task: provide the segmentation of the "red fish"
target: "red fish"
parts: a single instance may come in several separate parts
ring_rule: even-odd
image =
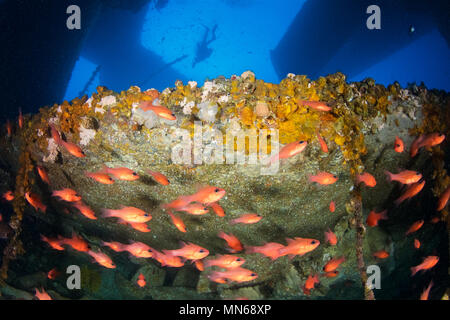
[[[106,217],[116,217],[129,223],[144,223],[149,221],[153,218],[152,217],[150,213],[147,213],[140,209],[133,207],[127,207],[121,206],[121,209],[116,210],[110,209],[104,209],[103,212],[103,216]]]
[[[23,117],[21,108],[19,108],[18,124],[20,129],[24,128],[23,127],[24,119]]]
[[[445,135],[443,134],[436,133],[432,133],[423,137],[423,138],[420,142],[418,147],[426,147],[430,148],[434,146],[438,145],[444,141],[445,139]]]
[[[174,113],[166,107],[157,105],[153,105],[153,102],[149,101],[142,101],[139,105],[138,107],[144,111],[149,111],[149,110],[153,111],[156,115],[162,118],[169,120],[176,120],[176,117]]]
[[[272,259],[273,260],[278,259],[280,256],[280,249],[284,248],[285,246],[281,244],[273,242],[268,242],[270,243],[267,243],[262,246],[250,246],[246,247],[246,252],[247,254],[252,253],[259,253],[264,255]]]
[[[319,278],[318,274],[313,275],[309,275],[306,281],[305,282],[303,289],[304,294],[306,295],[310,295],[311,290],[314,289],[315,285],[319,283]]]
[[[120,180],[129,181],[134,181],[138,179],[139,179],[139,175],[137,173],[130,169],[125,167],[112,168],[106,167],[108,166],[103,165],[103,170],[102,168],[101,172],[113,175],[116,178]]]
[[[450,184],[440,196],[438,202],[437,212],[443,210],[446,205],[447,205],[450,195]]]
[[[356,179],[358,184],[362,182],[364,182],[366,186],[371,187],[375,187],[376,185],[376,179],[370,174],[366,172],[363,173],[358,175],[357,175]]]
[[[330,173],[324,172],[319,172],[317,175],[313,176],[309,176],[309,181],[312,182],[316,182],[322,185],[327,185],[334,184],[338,179],[338,177],[337,176]]]
[[[423,225],[424,224],[424,220],[421,220],[414,222],[411,226],[406,233],[406,235],[413,233],[420,229]]]
[[[141,242],[131,242],[133,243],[127,245],[123,245],[122,248],[123,250],[128,252],[133,256],[141,258],[149,258],[153,257],[153,249],[147,245]]]
[[[229,247],[229,249],[228,250],[233,253],[236,252],[242,251],[243,249],[242,243],[240,241],[237,237],[232,234],[227,234],[221,231],[222,232],[219,232],[218,236],[226,241]]]
[[[14,195],[12,191],[8,191],[6,192],[1,196],[6,200],[9,201],[12,201],[14,199]]]
[[[110,185],[108,184],[112,184],[115,182],[108,174],[100,172],[85,172],[85,175],[90,178],[91,178],[100,183]]]
[[[336,270],[339,266],[341,264],[344,262],[345,262],[345,257],[341,257],[341,258],[332,259],[328,261],[326,265],[324,266],[323,270],[326,272],[331,272]]]
[[[128,223],[132,228],[138,231],[143,232],[150,232],[151,230],[147,225],[146,223]]]
[[[55,280],[61,273],[55,268],[54,268],[47,273],[47,277],[52,280]]]
[[[171,212],[169,211],[168,213],[170,216],[173,223],[178,230],[184,233],[186,233],[186,227],[184,223],[181,218],[180,218],[176,216]]]
[[[339,273],[339,271],[335,270],[333,271],[327,272],[322,275],[326,277],[328,278],[331,278],[336,277]]]
[[[10,121],[9,122],[9,118],[6,123],[6,129],[8,138],[9,137],[12,135],[12,125]]]
[[[230,269],[236,268],[241,266],[245,263],[245,259],[236,256],[227,254],[228,255],[217,255],[217,257],[206,261],[205,264],[206,267],[217,266],[221,268]]]
[[[137,283],[139,286],[140,287],[144,287],[146,284],[145,278],[143,274],[141,273],[138,277]]]
[[[63,244],[68,245],[74,249],[75,250],[82,252],[88,252],[90,248],[89,247],[88,243],[80,236],[75,233],[73,233],[71,238],[64,238],[60,237],[60,244],[63,245]]]
[[[104,246],[107,246],[113,250],[117,252],[121,252],[124,251],[124,244],[117,242],[106,242],[104,241],[102,242]]]
[[[420,135],[422,136],[417,137],[412,143],[410,147],[410,155],[411,157],[415,157],[419,150],[421,146],[422,145],[420,145],[425,137],[425,135]]]
[[[102,266],[108,268],[112,269],[116,267],[112,260],[105,254],[101,252],[95,252],[91,250],[90,249],[87,253],[91,256],[92,256],[95,261]]]
[[[302,105],[306,105],[316,110],[321,111],[327,112],[332,110],[333,109],[326,104],[326,103],[319,101],[312,101],[302,100],[298,100],[298,104]]]
[[[371,227],[377,226],[380,219],[381,220],[387,220],[388,218],[387,214],[387,210],[385,210],[381,212],[378,213],[373,210],[369,213],[369,214],[366,220],[366,224]]]
[[[169,254],[165,254],[154,250],[154,257],[159,263],[160,261],[161,266],[174,267],[182,267],[184,264],[183,260],[178,256],[176,256]]]
[[[163,250],[163,253],[167,255],[179,256],[180,257],[191,260],[199,260],[204,258],[209,255],[209,251],[206,249],[195,244],[191,243],[187,243],[181,242],[182,246],[180,249],[172,250]]]
[[[209,212],[208,208],[206,206],[199,203],[192,203],[182,208],[178,209],[178,211],[183,211],[193,215],[203,215]]]
[[[195,267],[200,271],[204,271],[204,264],[202,260],[195,260],[194,263]]]
[[[397,206],[405,200],[413,197],[419,193],[423,188],[425,184],[425,183],[424,179],[422,182],[419,182],[408,185],[408,187],[404,193],[397,199],[394,202],[396,206]]]
[[[413,276],[418,272],[422,270],[428,270],[432,268],[438,263],[439,259],[439,257],[437,256],[429,256],[425,258],[422,263],[414,267],[411,267],[412,276]]]
[[[257,278],[258,276],[256,273],[250,270],[243,268],[239,267],[237,268],[229,269],[223,272],[217,271],[213,272],[209,277],[212,281],[214,281],[218,280],[223,281],[218,283],[225,283],[223,282],[225,279],[239,283],[251,281]]]
[[[381,251],[378,251],[374,253],[373,254],[374,257],[381,259],[385,259],[389,257],[389,253],[388,252],[384,250],[379,250]]]
[[[207,186],[203,188],[202,188],[197,192],[194,194],[190,196],[188,196],[189,202],[199,202],[206,205],[219,201],[221,198],[225,196],[226,192],[225,190],[217,187],[211,186]]]
[[[402,153],[404,150],[404,144],[402,140],[397,136],[396,137],[394,144],[394,150],[399,153]]]
[[[76,202],[81,200],[81,196],[77,194],[78,193],[74,190],[69,188],[65,188],[61,190],[57,190],[53,191],[52,196],[58,197],[62,200],[69,202]]]
[[[77,201],[72,204],[72,205],[79,210],[81,214],[82,214],[86,217],[92,220],[96,220],[97,218],[93,210],[82,202],[83,201]]]
[[[52,299],[48,294],[43,288],[41,288],[42,292],[40,291],[36,288],[35,289],[35,295],[38,300],[52,300]]]
[[[50,246],[51,247],[56,250],[61,251],[65,250],[61,245],[60,241],[59,239],[51,238],[47,238],[46,236],[42,235],[41,236],[41,240],[49,244]]]
[[[50,185],[50,183],[49,179],[48,174],[44,167],[40,166],[37,166],[37,170],[39,175],[43,182],[44,182]]]
[[[318,140],[320,144],[321,148],[323,152],[328,153],[328,151],[329,151],[326,143],[322,137],[320,135],[318,131],[316,132],[318,139]]]
[[[388,181],[397,181],[403,184],[412,184],[417,182],[422,178],[422,174],[418,172],[409,170],[405,170],[397,174],[394,174],[388,171],[385,171],[386,175],[387,175]]]
[[[289,158],[294,156],[300,153],[305,149],[307,145],[307,141],[300,140],[302,141],[298,141],[290,143],[281,148],[281,149],[278,154],[277,154],[270,158],[270,163],[272,164],[277,161],[283,159]]]
[[[329,229],[325,232],[325,236],[326,242],[329,242],[332,246],[336,245],[338,240],[337,239],[336,235]]]
[[[333,212],[331,213],[335,212],[336,206],[334,201],[331,201],[329,207],[330,212]]]
[[[165,186],[170,184],[170,182],[166,176],[161,173],[149,170],[146,171],[151,175],[152,175],[153,179],[160,184]]]
[[[225,215],[224,209],[216,202],[214,202],[208,205],[213,209],[213,210],[216,215],[220,217],[224,217]]]
[[[46,212],[46,210],[47,206],[43,204],[40,198],[37,194],[29,192],[26,192],[25,195],[26,200],[30,203],[29,204],[33,206],[34,207],[36,211],[41,210],[42,212]]]
[[[288,255],[292,258],[294,255],[298,255],[302,256],[307,253],[312,251],[317,248],[320,244],[320,241],[319,241],[315,239],[309,239],[297,237],[293,238],[295,239],[286,238],[287,244],[288,245],[283,248],[279,249],[280,258],[282,256]]]
[[[430,281],[429,285],[427,287],[423,292],[420,297],[420,300],[428,300],[429,296],[429,291],[430,293],[431,288],[433,285],[433,281]]]
[[[62,140],[60,135],[56,128],[52,125],[50,125],[51,129],[52,136],[55,141],[55,143],[59,145],[64,147],[66,150],[68,152],[74,156],[80,158],[84,157],[86,156],[80,147],[70,142],[65,142],[67,141]]]
[[[252,224],[256,223],[262,219],[263,218],[259,215],[255,213],[249,213],[241,215],[239,218],[234,219],[229,222],[232,224],[236,224],[240,223],[245,224]]]
[[[417,249],[419,249],[421,245],[420,241],[418,239],[414,239],[414,247]]]

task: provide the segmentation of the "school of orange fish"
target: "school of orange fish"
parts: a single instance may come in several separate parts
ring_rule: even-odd
[[[287,245],[273,242],[266,243],[260,246],[244,246],[236,236],[219,231],[218,236],[226,242],[230,254],[218,255],[214,258],[207,258],[210,253],[207,249],[193,243],[182,243],[179,249],[158,251],[141,242],[133,242],[126,244],[115,242],[103,242],[104,246],[116,252],[127,252],[134,257],[155,259],[164,267],[182,267],[187,260],[193,262],[198,270],[203,271],[207,268],[218,267],[222,271],[209,271],[208,279],[217,283],[246,282],[256,279],[258,275],[251,270],[241,267],[246,262],[237,253],[244,251],[248,254],[257,253],[274,260],[287,255],[291,258],[295,256],[302,256],[316,249],[320,244],[320,240],[297,237],[292,239],[286,238]],[[225,213],[219,202],[227,192],[223,188],[212,186],[205,186],[192,195],[183,195],[161,207],[169,216],[174,226],[181,232],[187,232],[185,224],[174,212],[182,212],[193,215],[205,215],[211,208],[218,217],[225,217]],[[93,261],[106,268],[116,268],[115,264],[109,256],[102,251],[92,251],[87,241],[74,232],[71,238],[58,237],[51,239],[42,234],[40,238],[55,250],[63,251],[67,246],[91,256]],[[128,225],[141,232],[150,232],[147,223],[153,218],[150,213],[138,208],[122,206],[118,209],[103,209],[102,218],[114,218],[119,223]],[[404,193],[394,202],[397,206],[416,195],[423,189],[425,183],[420,172],[405,170],[398,173],[385,172],[389,181],[395,181],[406,186]],[[102,184],[112,184],[117,180],[134,181],[140,178],[136,172],[125,167],[111,168],[104,166],[97,172],[85,172],[86,176]],[[71,204],[88,219],[97,220],[95,212],[83,202],[81,197],[75,190],[65,188],[61,190],[54,190],[52,196]],[[410,145],[410,156],[415,157],[421,148],[429,149],[443,142],[446,136],[437,133],[418,136]],[[307,146],[307,141],[297,141],[283,146],[278,154],[270,158],[270,163],[292,157],[302,152]],[[81,158],[86,156],[79,146],[61,138],[60,133],[54,125],[50,125],[51,134],[56,143],[73,156]],[[164,106],[156,106],[146,100],[138,106],[145,111],[150,110],[160,117],[171,120],[176,119],[174,113]],[[330,278],[338,275],[338,268],[345,260],[345,256],[330,259],[324,266],[321,276]],[[310,182],[325,185],[332,185],[339,179],[336,175],[326,172],[320,172],[308,178]],[[433,268],[439,261],[439,256],[426,256],[421,264],[411,267],[411,275]],[[263,218],[256,213],[246,213],[230,221],[231,224],[255,224]],[[370,227],[376,227],[380,220],[388,219],[387,210],[379,212],[371,210],[365,222]],[[35,210],[45,212],[47,207],[42,202],[38,194],[27,192],[24,197]],[[377,183],[374,177],[367,171],[356,176],[356,182],[372,189]],[[306,105],[320,112],[328,112],[333,110],[324,103],[316,101],[308,101],[298,100],[299,104]],[[311,274],[304,283],[303,291],[307,296],[319,281],[319,274]],[[147,170],[154,180],[162,186],[170,185],[170,181],[163,173]],[[450,186],[439,197],[437,211],[442,211],[447,204],[450,194]],[[324,233],[325,242],[332,246],[337,245],[338,239],[331,229]],[[37,172],[43,182],[51,185],[46,169],[41,166],[36,166]],[[406,236],[414,233],[423,226],[425,220],[418,220],[405,232]],[[405,152],[404,142],[397,136],[394,143],[394,150],[399,153]],[[317,130],[316,134],[322,151],[328,153],[327,144]],[[372,254],[379,259],[389,258],[389,253],[383,249]],[[52,299],[45,291],[36,289],[36,298],[41,299]],[[433,285],[432,281],[419,298],[426,301]],[[13,191],[7,191],[2,196],[7,201],[12,201],[14,197]],[[54,279],[60,274],[55,268],[48,272],[48,279]],[[140,274],[137,281],[137,286],[144,287],[146,283],[144,276]],[[8,120],[6,127],[8,137],[12,132],[12,125]],[[334,213],[336,206],[335,201],[330,201],[329,211]],[[22,129],[24,120],[20,109],[18,124]],[[414,238],[414,248],[420,248],[420,241]],[[435,224],[440,220],[436,217],[430,221]]]

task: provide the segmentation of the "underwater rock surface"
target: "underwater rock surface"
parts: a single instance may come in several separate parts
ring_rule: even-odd
[[[239,76],[209,80],[200,88],[194,81],[184,85],[181,81],[160,93],[152,89],[144,91],[134,85],[120,94],[99,86],[97,93],[42,109],[36,115],[25,115],[22,128],[16,125],[1,140],[1,192],[13,190],[14,200],[2,204],[3,220],[15,233],[0,241],[3,250],[0,291],[6,297],[27,298],[38,287],[44,287],[52,297],[82,299],[232,299],[240,297],[255,299],[361,299],[370,297],[370,290],[363,285],[367,265],[378,265],[381,270],[381,289],[372,290],[376,299],[417,299],[432,277],[435,284],[433,292],[436,298],[442,297],[447,287],[448,255],[447,209],[436,212],[437,199],[450,184],[448,173],[448,143],[421,149],[416,157],[410,157],[410,145],[418,135],[438,132],[449,136],[450,105],[448,93],[415,86],[404,89],[396,83],[386,88],[369,79],[356,83],[346,83],[344,74],[338,73],[312,81],[304,76],[290,74],[278,84],[266,83],[248,71]],[[302,256],[271,258],[245,250],[232,254],[245,259],[244,267],[259,275],[253,281],[217,283],[208,278],[216,267],[200,271],[188,261],[183,267],[164,267],[154,259],[132,257],[126,252],[116,252],[102,243],[116,241],[122,243],[141,242],[158,251],[178,249],[181,241],[194,243],[209,250],[209,258],[228,253],[226,242],[218,236],[219,232],[235,235],[245,247],[274,242],[286,245],[286,238],[297,237],[320,240],[320,246]],[[191,195],[206,185],[225,189],[226,193],[218,202],[225,212],[223,217],[216,215],[211,207],[205,215],[193,215],[175,210],[173,214],[185,223],[186,233],[178,230],[164,206],[182,196]],[[396,173],[403,169],[420,171],[426,182],[425,187],[418,195],[396,207],[393,202],[404,192],[397,183],[387,182],[385,170]],[[40,236],[70,238],[74,232],[82,237],[93,251],[107,254],[117,268],[109,269],[96,264],[89,255],[66,246],[60,251],[52,249]],[[151,214],[152,219],[145,223],[151,231],[145,232],[102,215],[103,209],[118,209],[122,206],[133,206]],[[112,168],[125,167],[137,172],[139,179],[132,181],[115,180],[113,184],[102,184],[87,176],[85,172],[100,172],[105,166]],[[300,154],[279,161],[277,170],[267,175],[268,165],[262,161],[285,145],[300,140],[307,141],[308,145]],[[70,203],[52,196],[52,191],[72,188],[93,211],[97,219],[89,219]],[[67,290],[64,270],[70,265],[80,265],[82,281],[81,290]],[[441,257],[437,266],[423,275],[411,277],[410,269],[432,253]],[[56,127],[64,140],[80,147],[86,157],[76,157],[55,140],[48,125]],[[142,100],[167,107],[177,118],[173,121],[139,107]],[[256,130],[258,150],[251,149],[250,138],[234,142],[226,134],[238,134],[241,130]],[[336,277],[325,277],[323,267],[330,259],[344,256],[346,260],[339,267]],[[323,171],[331,173],[339,179],[331,185],[320,185],[309,181],[309,177]],[[380,211],[387,209],[388,219],[370,228],[365,222],[371,210]],[[45,212],[35,210],[25,199],[25,192],[37,193],[47,207]],[[256,213],[263,218],[255,224],[231,224],[232,220],[246,213]],[[378,183],[373,188],[357,184],[356,174],[371,173]],[[302,289],[308,276],[320,273],[320,282],[307,296]],[[333,109],[329,112],[319,111],[298,100],[324,102]],[[425,225],[413,235],[404,236],[410,225],[422,218]],[[171,182],[167,185],[159,184],[147,170],[163,173]],[[56,280],[42,278],[42,274],[54,268],[64,271]],[[393,149],[396,135],[404,141],[406,151],[399,153]],[[331,229],[339,241],[333,246],[326,241],[324,233]],[[36,166],[44,167],[48,174],[49,186],[39,177]],[[242,156],[244,163],[222,161],[230,154]],[[373,252],[386,250],[390,256],[384,260],[374,257]],[[141,288],[136,283],[140,274],[144,275],[147,284]],[[328,152],[323,152],[318,135],[327,143]],[[420,239],[421,249],[413,248],[414,237]],[[330,201],[335,201],[335,212],[330,212]]]

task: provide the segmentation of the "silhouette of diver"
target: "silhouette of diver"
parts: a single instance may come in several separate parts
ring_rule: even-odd
[[[212,41],[216,40],[216,36],[215,32],[217,28],[217,24],[215,25],[214,25],[211,31],[211,39],[207,40],[210,29],[207,26],[203,25],[206,28],[202,41],[197,44],[196,53],[196,55],[192,65],[192,68],[194,68],[196,64],[200,62],[205,60],[210,57],[213,51],[214,50],[208,47],[208,46]]]

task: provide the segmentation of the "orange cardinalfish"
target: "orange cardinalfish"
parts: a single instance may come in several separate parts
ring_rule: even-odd
[[[87,242],[80,236],[75,233],[73,233],[71,238],[67,238],[59,237],[61,245],[66,244],[64,245],[68,245],[71,247],[75,250],[82,252],[87,252],[90,248]]]
[[[227,269],[231,269],[240,267],[241,265],[245,263],[245,259],[232,255],[227,254],[225,255],[216,255],[218,256],[214,259],[206,260],[205,265],[206,267],[217,266],[221,268]]]
[[[25,192],[25,197],[29,204],[33,206],[34,207],[36,211],[41,210],[42,212],[46,212],[46,210],[47,206],[43,204],[40,198],[37,194],[29,192]]]
[[[432,286],[433,286],[433,281],[430,281],[429,285],[427,287],[422,293],[420,297],[420,300],[428,300],[430,291]]]
[[[195,267],[200,271],[204,271],[204,264],[202,260],[195,260],[194,263]]]
[[[9,122],[9,118],[6,123],[6,129],[8,138],[9,137],[12,135],[12,125],[10,121]]]
[[[150,232],[151,230],[146,223],[128,223],[132,228],[138,231],[146,233],[146,232]]]
[[[330,242],[328,243],[333,246],[336,245],[338,240],[337,239],[336,235],[329,229],[325,232],[325,236],[326,242]]]
[[[447,205],[450,195],[450,184],[440,196],[438,202],[437,212],[443,210],[446,205]]]
[[[318,139],[318,140],[320,144],[321,148],[323,152],[328,153],[329,151],[326,143],[322,137],[320,135],[318,131],[316,132]]]
[[[100,183],[110,185],[108,184],[112,184],[115,182],[108,174],[100,172],[97,173],[93,172],[85,172],[85,175],[90,178],[91,178]]]
[[[138,107],[144,111],[149,111],[149,110],[153,111],[156,115],[162,118],[169,120],[176,120],[176,117],[174,113],[169,109],[163,106],[158,105],[154,105],[153,102],[149,101],[142,101],[139,105]]]
[[[309,176],[309,181],[312,182],[316,182],[322,185],[327,185],[334,184],[338,179],[338,177],[337,176],[330,173],[324,172],[319,172],[317,175],[313,176]]]
[[[164,175],[161,173],[149,170],[146,171],[151,175],[152,175],[153,179],[160,184],[166,186],[170,184],[170,182],[168,178]]]
[[[68,153],[69,152],[72,155],[76,157],[81,158],[86,156],[80,147],[77,146],[77,145],[70,142],[63,141],[57,129],[52,125],[50,125],[51,131],[52,136],[55,141],[56,144],[64,147]]]
[[[445,135],[443,134],[436,133],[432,133],[425,136],[421,140],[418,145],[419,149],[422,147],[426,147],[430,148],[437,145],[441,144],[445,139]]]
[[[310,295],[311,290],[316,286],[314,285],[320,283],[318,274],[313,275],[309,275],[306,281],[305,282],[303,289],[304,294],[306,295]]]
[[[404,144],[402,140],[397,136],[396,137],[394,144],[394,150],[398,153],[402,153],[404,150]]]
[[[52,300],[52,299],[48,294],[43,288],[41,288],[42,292],[40,291],[36,288],[35,289],[35,295],[38,300]]]
[[[59,239],[51,238],[47,238],[46,236],[42,235],[41,236],[41,240],[49,244],[50,246],[51,247],[56,250],[61,251],[65,250],[64,247],[62,247]]]
[[[184,233],[186,233],[186,227],[184,223],[181,218],[180,218],[176,216],[171,212],[169,210],[168,214],[170,215],[172,222],[178,230]]]
[[[216,215],[220,217],[224,217],[225,215],[224,209],[216,202],[212,202],[214,203],[210,203],[209,205],[213,210]]]
[[[50,183],[49,179],[48,174],[44,167],[40,166],[38,166],[36,167],[39,175],[43,182],[48,183],[46,184],[50,185]]]
[[[383,210],[383,211],[378,213],[373,210],[369,213],[369,214],[366,220],[366,224],[371,227],[377,226],[380,219],[381,220],[387,220],[388,218],[387,214],[387,210]]]
[[[165,254],[182,257],[183,258],[191,260],[199,260],[204,258],[209,255],[209,251],[206,249],[190,242],[188,243],[181,242],[182,247],[180,249],[170,250],[163,250],[162,252]]]
[[[421,181],[423,182],[419,182],[411,184],[410,184],[404,193],[397,199],[394,202],[396,206],[400,205],[402,202],[413,197],[419,193],[423,188],[425,184],[425,180]]]
[[[124,251],[124,244],[117,242],[107,242],[103,241],[102,244],[105,246],[107,246],[113,250],[117,252],[121,252]]]
[[[206,205],[219,201],[221,198],[225,196],[226,192],[224,189],[212,186],[207,186],[202,188],[194,194],[188,197],[189,202],[199,202]]]
[[[412,276],[413,276],[418,272],[422,270],[428,270],[432,268],[438,263],[439,259],[439,257],[437,256],[429,256],[425,258],[422,263],[414,267],[411,267]]]
[[[290,143],[281,148],[281,149],[278,154],[275,155],[270,158],[270,163],[272,164],[277,161],[283,159],[289,158],[294,156],[300,153],[305,149],[307,145],[307,141],[300,140],[302,141],[298,141]]]
[[[289,255],[291,259],[294,255],[298,255],[302,256],[307,253],[312,251],[320,245],[320,241],[315,239],[310,239],[295,237],[294,239],[286,238],[287,244],[284,248],[279,249],[280,258],[282,256]]]
[[[421,146],[422,145],[420,145],[425,137],[425,135],[422,135],[418,137],[411,143],[410,150],[410,155],[411,157],[415,157],[419,150]]]
[[[418,172],[409,170],[405,170],[397,174],[394,174],[388,171],[385,171],[386,176],[387,174],[388,181],[397,181],[403,184],[412,184],[417,182],[422,178],[422,174]]]
[[[255,213],[248,213],[242,215],[238,218],[234,219],[229,222],[232,224],[236,224],[240,223],[247,224],[253,224],[259,222],[262,218],[261,216]]]
[[[24,128],[23,127],[24,120],[21,108],[19,108],[18,124],[20,129]]]
[[[97,219],[93,210],[88,206],[81,201],[77,201],[72,204],[75,208],[79,210],[81,214],[88,218],[88,219],[95,220]]]
[[[209,212],[208,208],[200,203],[191,203],[184,207],[177,210],[177,211],[181,211],[186,212],[192,215],[203,215]]]
[[[334,201],[331,201],[329,207],[329,211],[333,213],[334,211],[335,213],[336,206]]]
[[[238,238],[232,234],[227,234],[221,231],[220,233],[219,231],[218,237],[219,237],[226,241],[228,246],[229,246],[228,251],[233,252],[231,253],[239,252],[243,250],[243,248],[242,244]]]
[[[103,209],[103,217],[115,217],[120,219],[128,223],[144,223],[150,221],[152,218],[151,214],[144,211],[140,209],[133,207],[129,207],[121,206],[121,208],[116,210],[110,209]]]
[[[363,173],[356,176],[357,184],[361,183],[361,182],[365,183],[366,186],[371,187],[375,187],[376,185],[376,179],[370,174],[366,172]]]
[[[322,275],[326,277],[328,278],[331,278],[336,277],[339,273],[339,271],[335,270],[333,271],[327,272]]]
[[[380,251],[375,252],[374,251],[373,256],[380,259],[385,259],[389,257],[389,253],[388,252],[384,250],[380,250]]]
[[[115,264],[113,262],[109,256],[102,252],[95,252],[91,250],[87,251],[87,252],[94,260],[96,262],[100,265],[104,267],[112,269],[116,268]]]
[[[184,261],[178,256],[167,254],[162,253],[155,250],[154,251],[154,258],[162,265],[160,266],[175,267],[180,267],[184,266]]]
[[[8,191],[6,192],[1,196],[6,200],[9,201],[12,201],[14,199],[14,195],[12,191]]]
[[[153,257],[153,249],[147,245],[141,242],[132,242],[131,244],[125,245],[123,246],[123,250],[128,252],[133,256],[141,258],[149,258]]]
[[[319,101],[297,100],[298,104],[302,105],[306,105],[316,110],[321,111],[327,112],[332,110],[333,109],[326,104],[326,103]]]
[[[78,193],[74,190],[69,188],[65,188],[61,190],[57,190],[53,191],[52,196],[58,197],[63,200],[69,202],[76,202],[81,200],[81,196],[77,194]]]
[[[47,275],[48,279],[55,280],[61,273],[55,268],[54,268],[48,272]]]
[[[99,172],[110,174],[114,176],[116,178],[120,180],[129,181],[134,181],[138,179],[139,179],[139,175],[137,173],[130,169],[125,167],[111,168],[108,167],[104,165],[101,171]]]
[[[334,258],[328,261],[324,267],[323,268],[324,271],[326,272],[330,272],[335,271],[344,261],[345,263],[345,257],[340,257],[342,258]]]
[[[219,271],[212,272],[210,276],[207,277],[213,281],[218,280],[223,281],[218,283],[224,283],[225,279],[239,283],[251,281],[257,278],[258,276],[256,273],[250,270],[243,268],[239,267],[237,268],[229,269],[223,272]]]
[[[421,245],[420,241],[418,239],[414,239],[414,247],[417,249],[419,249]]]
[[[269,242],[261,246],[247,246],[245,247],[246,251],[247,254],[252,253],[259,253],[268,257],[274,260],[278,259],[280,256],[280,249],[284,248],[285,246],[281,244],[273,242]]]
[[[423,225],[424,224],[424,220],[419,220],[415,222],[414,222],[411,226],[406,233],[406,235],[413,233],[420,229]]]
[[[139,286],[140,287],[144,287],[146,284],[145,278],[143,274],[141,272],[140,275],[138,277],[137,283]]]

